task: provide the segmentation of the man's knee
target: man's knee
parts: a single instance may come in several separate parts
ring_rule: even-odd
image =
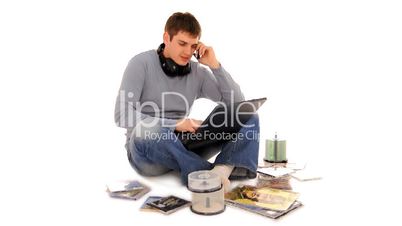
[[[253,115],[252,115],[250,119],[247,121],[246,125],[249,127],[259,127],[259,117],[257,113]]]
[[[159,164],[155,164],[146,162],[139,162],[134,164],[135,167],[134,168],[140,175],[145,176],[159,176],[165,174],[170,171],[172,170],[168,168]]]

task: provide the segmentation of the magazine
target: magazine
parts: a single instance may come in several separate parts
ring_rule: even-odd
[[[229,201],[245,205],[255,206],[272,210],[280,211],[284,211],[288,209],[296,200],[299,196],[299,193],[284,190],[274,189],[267,187],[263,187],[259,188],[252,186],[246,185],[242,185],[244,186],[239,186],[233,189],[232,191],[225,194],[225,199]]]
[[[290,212],[290,211],[294,210],[303,205],[302,203],[296,200],[287,210],[281,211],[277,211],[259,207],[241,204],[227,200],[226,203],[233,206],[238,207],[245,210],[255,213],[271,218],[276,219]]]

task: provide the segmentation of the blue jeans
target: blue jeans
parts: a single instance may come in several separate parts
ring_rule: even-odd
[[[238,179],[255,178],[258,160],[259,144],[259,119],[257,114],[254,114],[238,134],[238,139],[226,142],[220,146],[221,150],[213,164],[191,151],[188,151],[183,145],[181,141],[176,138],[171,128],[163,127],[159,124],[151,127],[141,128],[141,134],[137,134],[136,129],[129,135],[126,147],[129,161],[132,167],[140,174],[146,176],[158,176],[173,170],[180,172],[182,182],[187,185],[187,180],[188,174],[194,171],[212,169],[214,165],[219,164],[231,165],[235,167],[229,179]],[[161,137],[164,133],[170,139],[156,139],[155,137]],[[155,135],[153,137],[149,136],[151,134]]]

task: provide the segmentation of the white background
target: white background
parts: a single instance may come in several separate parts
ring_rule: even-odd
[[[372,222],[397,225],[401,223],[397,209],[401,200],[400,172],[402,113],[401,107],[402,45],[402,8],[397,1],[238,1],[147,1],[1,1],[0,6],[0,98],[1,102],[0,133],[0,197],[0,225],[42,224],[50,225],[98,224],[102,225],[187,224],[279,224],[331,225]],[[212,217],[204,217],[193,214],[187,209],[168,216],[139,212],[138,208],[142,201],[134,202],[109,199],[104,190],[106,182],[119,179],[139,178],[126,161],[124,146],[124,131],[116,127],[113,121],[114,103],[124,69],[131,57],[143,51],[156,48],[162,41],[163,28],[167,18],[175,11],[189,11],[197,17],[203,29],[202,42],[213,46],[219,60],[241,86],[247,99],[265,96],[269,99],[260,110],[262,139],[271,138],[276,130],[288,143],[288,156],[292,159],[303,159],[316,168],[323,180],[299,185],[304,207],[277,221],[228,207],[225,213]],[[172,176],[159,179],[145,179],[153,188],[153,195],[176,194],[188,198],[190,193]],[[198,101],[194,107],[194,115],[200,117],[207,114],[212,107],[209,101]]]

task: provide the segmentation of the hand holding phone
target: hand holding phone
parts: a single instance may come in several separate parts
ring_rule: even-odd
[[[220,63],[219,62],[216,58],[213,48],[211,46],[207,46],[205,45],[201,42],[199,42],[197,47],[193,55],[195,56],[200,63],[208,66],[212,68],[216,68],[220,67]]]

